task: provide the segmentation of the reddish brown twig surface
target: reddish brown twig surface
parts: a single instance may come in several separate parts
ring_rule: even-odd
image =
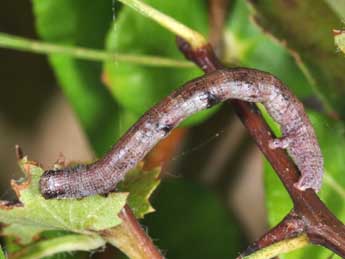
[[[119,215],[119,217],[123,220],[122,224],[126,224],[132,234],[133,233],[135,236],[137,245],[143,250],[143,254],[145,254],[146,258],[157,259],[162,259],[164,258],[160,252],[155,246],[150,238],[143,229],[135,217],[132,211],[127,204],[122,210]]]
[[[289,193],[294,205],[293,210],[284,218],[280,224],[265,234],[256,242],[245,251],[242,256],[246,255],[279,241],[306,233],[311,243],[321,245],[331,250],[341,256],[345,258],[345,226],[338,220],[318,197],[313,190],[301,191],[295,188],[293,184],[297,182],[300,174],[292,161],[284,150],[280,149],[271,150],[268,145],[270,139],[272,139],[273,133],[267,125],[255,105],[243,101],[231,100],[230,102],[233,106],[236,112],[260,149],[264,154],[273,167]],[[224,67],[216,57],[211,46],[207,45],[202,48],[196,49],[192,49],[190,45],[181,38],[177,38],[177,42],[178,46],[187,59],[191,60],[197,65],[206,73],[208,73],[220,68]]]

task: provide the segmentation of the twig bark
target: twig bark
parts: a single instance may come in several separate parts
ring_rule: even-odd
[[[257,241],[252,244],[243,252],[241,254],[239,258],[241,258],[251,254],[256,251],[263,248],[275,243],[286,239],[295,237],[301,235],[304,231],[304,223],[302,219],[292,210],[279,224],[270,230],[261,238]]]
[[[294,238],[286,239],[282,241],[279,241],[269,246],[259,250],[244,257],[240,256],[236,259],[266,259],[270,258],[271,259],[278,259],[280,258],[276,257],[278,255],[293,251],[306,246],[309,244],[309,240],[305,233],[299,236]]]
[[[341,256],[345,258],[345,227],[332,213],[318,197],[313,190],[300,191],[293,186],[298,180],[300,174],[292,161],[284,150],[280,149],[271,150],[267,144],[274,134],[267,125],[255,105],[246,102],[235,100],[230,101],[236,112],[260,149],[269,161],[283,183],[294,203],[294,209],[277,227],[267,233],[252,246],[251,253],[277,241],[274,236],[279,234],[279,240],[286,239],[298,233],[306,233],[311,243],[321,245],[331,250]],[[208,45],[195,49],[185,41],[178,37],[177,42],[179,48],[184,54],[186,58],[192,61],[200,67],[204,72],[208,73],[223,67],[223,66],[214,54],[212,47]],[[289,228],[292,223],[297,227]]]

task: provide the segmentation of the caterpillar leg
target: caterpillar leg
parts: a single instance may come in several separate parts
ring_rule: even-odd
[[[322,179],[316,177],[312,175],[306,174],[308,175],[302,175],[299,180],[299,181],[294,184],[294,187],[302,191],[306,191],[305,190],[310,188],[314,190],[317,194],[320,191],[322,183]]]
[[[269,147],[272,149],[281,148],[286,149],[289,145],[291,142],[291,138],[287,137],[281,137],[283,138],[278,138],[270,140],[269,143]]]

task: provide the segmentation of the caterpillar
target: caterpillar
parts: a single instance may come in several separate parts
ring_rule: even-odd
[[[253,69],[245,68],[234,68],[232,69],[220,69],[188,82],[182,87],[178,89],[154,106],[142,116],[112,148],[105,156],[92,164],[54,170],[48,170],[44,172],[40,179],[39,185],[40,191],[44,198],[49,199],[80,198],[96,194],[105,194],[113,191],[126,174],[130,170],[162,139],[166,137],[183,119],[195,113],[213,106],[228,99],[237,99],[249,102],[258,102],[263,104],[270,115],[281,127],[283,138],[272,139],[268,144],[271,149],[285,148],[302,174],[294,186],[301,191],[311,188],[317,192],[321,189],[323,170],[323,157],[313,128],[304,110],[303,104],[298,100],[280,80],[268,73]]]

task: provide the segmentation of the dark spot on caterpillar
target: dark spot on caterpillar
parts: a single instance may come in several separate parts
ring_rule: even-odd
[[[284,99],[284,100],[288,101],[290,99],[288,95],[283,93],[282,96]]]
[[[121,162],[119,163],[117,163],[117,168],[120,170],[124,169],[125,167],[126,169],[127,163]]]
[[[49,178],[52,176],[54,176],[58,174],[63,170],[59,169],[57,170],[48,170],[43,173],[42,177]],[[69,170],[71,170],[70,167]]]
[[[164,135],[166,135],[174,128],[173,125],[169,124],[164,124],[166,125],[158,125],[158,130],[163,131],[164,133]]]
[[[205,107],[210,108],[215,105],[221,102],[220,98],[208,91],[205,92],[207,100],[207,106]]]

